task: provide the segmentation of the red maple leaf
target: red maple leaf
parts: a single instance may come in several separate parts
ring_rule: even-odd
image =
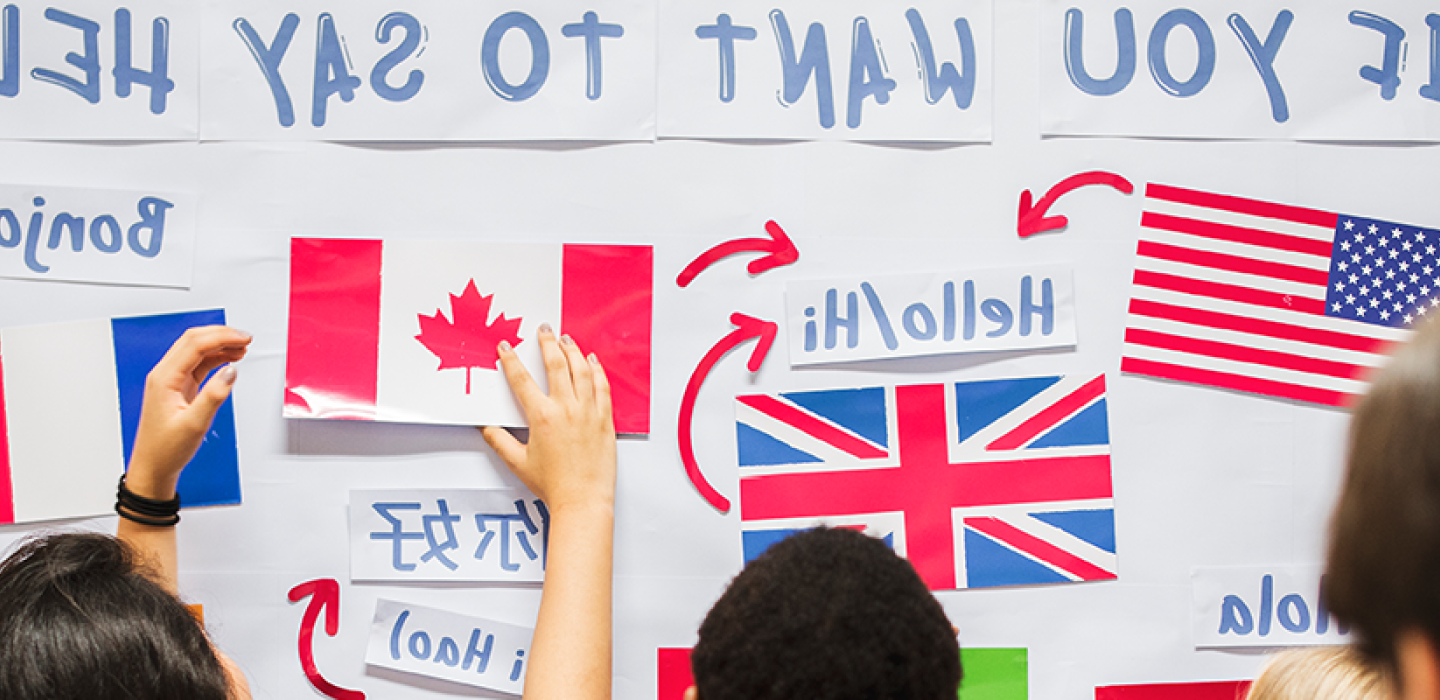
[[[470,394],[470,372],[473,367],[495,371],[498,362],[497,345],[502,340],[509,340],[512,346],[519,345],[523,340],[516,334],[523,318],[507,319],[502,312],[493,323],[487,323],[494,295],[481,296],[472,278],[460,296],[449,295],[454,319],[453,324],[438,308],[434,316],[418,315],[421,333],[414,338],[440,359],[439,371],[454,368],[464,368],[466,372],[466,393]]]

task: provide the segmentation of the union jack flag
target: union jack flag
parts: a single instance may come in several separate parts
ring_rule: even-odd
[[[1073,377],[1049,377],[737,396],[737,433],[743,549],[747,562],[788,533],[822,524],[856,528],[886,540],[899,555],[907,557],[932,590],[1116,579],[1117,572],[1104,375]]]

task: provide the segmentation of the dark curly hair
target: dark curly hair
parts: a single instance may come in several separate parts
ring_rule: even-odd
[[[125,544],[112,537],[87,533],[68,533],[27,540],[0,565],[0,697],[9,700],[104,700],[224,700],[229,694],[228,678],[201,626],[175,597],[145,576],[145,567]]]
[[[956,637],[943,609],[907,561],[895,555],[884,543],[853,530],[821,528],[798,533],[777,543],[749,564],[733,581],[703,621],[692,657],[692,668],[700,700],[954,700],[962,674]]]

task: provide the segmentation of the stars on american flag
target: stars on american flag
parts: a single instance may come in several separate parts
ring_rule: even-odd
[[[1339,221],[1331,265],[1326,309],[1327,315],[1396,327],[1408,326],[1422,319],[1426,314],[1440,309],[1440,260],[1437,256],[1440,232],[1356,217],[1342,217]]]

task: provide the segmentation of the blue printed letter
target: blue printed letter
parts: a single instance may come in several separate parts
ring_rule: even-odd
[[[804,46],[797,60],[794,43],[785,15],[777,8],[770,13],[771,23],[780,51],[783,75],[782,103],[787,107],[798,101],[803,94],[811,75],[815,75],[820,125],[828,130],[835,125],[832,85],[827,45],[824,28],[820,23],[812,23],[808,28]]]
[[[1424,98],[1440,102],[1440,14],[1427,14],[1426,23],[1430,30],[1430,82],[1419,89],[1419,94]],[[10,74],[8,68],[10,60],[7,47],[7,56],[6,60],[7,70],[6,74],[7,80]],[[5,84],[0,81],[0,88]],[[0,94],[4,94],[1,90]]]
[[[397,27],[405,29],[405,36],[399,45],[384,56],[374,65],[370,77],[371,88],[383,99],[393,102],[400,102],[412,98],[421,88],[424,81],[424,73],[419,70],[411,70],[404,84],[398,88],[390,86],[386,81],[388,74],[400,63],[411,56],[419,46],[423,30],[418,20],[410,14],[402,12],[392,12],[384,17],[377,26],[376,35],[378,43],[389,43],[393,32]]]
[[[141,257],[152,258],[160,253],[164,235],[165,215],[166,211],[175,205],[167,201],[154,197],[143,197],[136,206],[141,219],[128,228],[128,246]],[[148,242],[142,245],[140,241],[140,231],[147,229],[151,232]]]
[[[338,93],[344,103],[354,100],[354,90],[362,84],[361,79],[350,74],[347,64],[347,57],[341,45],[333,17],[330,13],[323,13],[318,17],[317,42],[314,70],[312,109],[312,124],[317,127],[325,125],[327,101],[330,95]]]
[[[1226,595],[1222,603],[1221,618],[1218,633],[1222,635],[1232,631],[1238,635],[1247,635],[1253,631],[1254,623],[1252,615],[1248,607],[1240,597],[1233,595]]]
[[[847,116],[847,127],[857,128],[861,125],[863,100],[868,96],[873,95],[877,104],[888,104],[890,91],[895,90],[896,82],[892,79],[886,78],[867,18],[858,17],[854,20]]]
[[[92,104],[98,103],[100,99],[98,44],[99,23],[52,8],[44,11],[45,19],[81,30],[83,34],[84,54],[68,53],[65,58],[66,62],[83,71],[85,75],[84,82],[49,69],[36,68],[32,69],[32,76],[39,81],[53,84],[70,90]]]
[[[1274,69],[1274,63],[1279,50],[1293,21],[1294,15],[1288,10],[1282,10],[1277,16],[1263,44],[1247,21],[1238,13],[1231,14],[1228,21],[1232,29],[1242,42],[1261,77],[1271,105],[1273,120],[1278,123],[1285,123],[1289,117],[1287,101],[1282,87]]]
[[[911,28],[926,100],[930,105],[938,104],[948,90],[953,90],[956,107],[966,110],[972,102],[975,83],[975,67],[976,59],[974,41],[967,19],[957,18],[954,25],[961,50],[962,71],[957,71],[952,63],[946,62],[937,69],[935,56],[928,32],[918,11],[912,7],[905,14]]]
[[[1351,24],[1381,32],[1385,39],[1384,53],[1382,67],[1364,66],[1360,69],[1360,75],[1364,80],[1380,85],[1382,99],[1389,101],[1394,99],[1401,81],[1399,74],[1400,54],[1406,32],[1393,21],[1375,14],[1356,10],[1350,13],[1349,20]]]
[[[535,95],[547,80],[550,59],[547,39],[537,22],[528,15],[517,11],[511,11],[500,16],[491,24],[483,37],[481,55],[483,72],[487,83],[495,94],[504,100],[514,102],[523,101]],[[530,44],[532,53],[531,68],[526,80],[517,86],[505,81],[499,63],[499,44],[506,32],[513,28],[518,28],[525,34]]]
[[[720,101],[727,103],[734,99],[735,91],[735,68],[734,41],[738,39],[748,41],[757,38],[757,31],[751,27],[733,25],[730,16],[724,13],[717,15],[716,25],[703,25],[696,28],[695,32],[697,37],[702,39],[715,38],[719,47],[720,77]]]
[[[3,44],[3,70],[0,74],[0,96],[15,97],[19,92],[19,9],[15,4],[5,5],[0,16],[0,40]]]
[[[586,97],[591,100],[598,100],[602,92],[602,70],[600,37],[618,38],[623,36],[624,32],[622,25],[599,23],[597,13],[588,10],[583,16],[581,23],[570,24],[562,26],[562,35],[569,37],[584,37],[586,45],[587,69],[587,78]]]
[[[1148,42],[1148,54],[1150,70],[1157,84],[1166,92],[1177,97],[1191,97],[1203,90],[1214,73],[1216,48],[1212,33],[1203,19],[1194,11],[1182,8],[1169,11],[1162,15],[1153,28]],[[1169,71],[1166,50],[1169,35],[1177,26],[1185,26],[1190,30],[1197,43],[1197,62],[1192,76],[1184,82],[1176,80]]]
[[[268,48],[249,22],[243,18],[239,18],[234,21],[233,26],[247,46],[258,64],[271,90],[277,108],[279,124],[283,127],[291,127],[294,123],[294,113],[291,99],[280,72],[280,64],[299,24],[299,17],[291,12],[283,18],[272,43]]]
[[[1117,65],[1113,74],[1107,79],[1095,79],[1087,72],[1084,62],[1084,35],[1083,26],[1084,16],[1081,10],[1072,8],[1066,12],[1066,32],[1064,42],[1064,50],[1067,74],[1074,85],[1087,94],[1099,96],[1114,95],[1125,89],[1133,78],[1136,61],[1136,41],[1132,13],[1126,7],[1116,10],[1114,17],[1117,39]]]
[[[129,10],[121,8],[115,12],[116,30],[116,65],[113,72],[116,81],[115,90],[118,97],[124,98],[130,95],[134,82],[150,87],[151,91],[149,108],[152,114],[164,114],[168,94],[174,89],[175,84],[168,76],[168,50],[169,20],[164,17],[156,17],[152,23],[151,68],[148,72],[133,68],[132,52],[131,17]]]

